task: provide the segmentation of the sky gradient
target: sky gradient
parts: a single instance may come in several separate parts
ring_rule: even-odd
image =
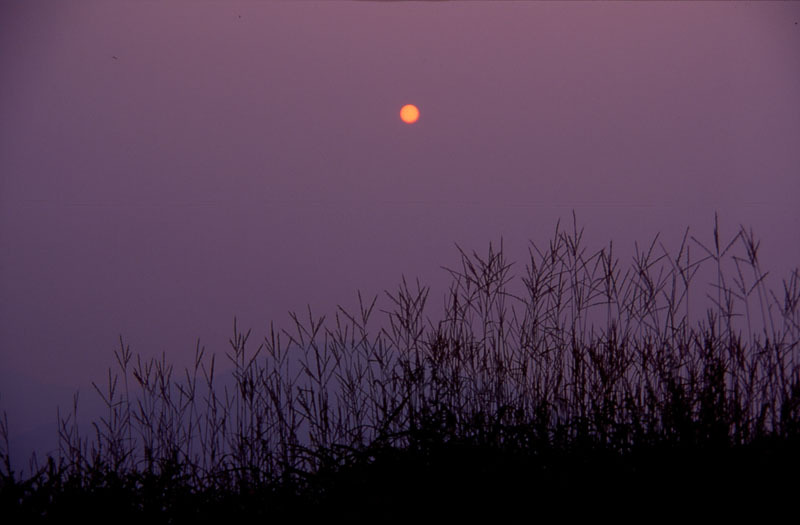
[[[661,231],[666,246],[676,249],[686,227],[709,240],[715,211],[727,238],[743,223],[762,240],[761,259],[778,281],[800,262],[800,4],[784,2],[689,3],[365,2],[5,2],[0,3],[0,349],[0,410],[7,410],[13,437],[22,448],[54,438],[56,403],[67,406],[76,387],[90,406],[90,381],[103,381],[121,334],[134,351],[188,363],[198,338],[210,351],[225,352],[234,316],[260,340],[270,321],[287,326],[289,310],[333,314],[336,305],[355,306],[357,289],[370,297],[396,287],[402,275],[436,287],[449,282],[444,266],[458,263],[456,245],[481,252],[502,236],[510,259],[523,266],[528,241],[546,243],[558,220],[570,222],[573,209],[590,245],[599,247],[613,239],[623,255]],[[420,121],[404,125],[397,112],[408,102],[421,108]],[[442,297],[431,294],[432,307],[439,308]]]

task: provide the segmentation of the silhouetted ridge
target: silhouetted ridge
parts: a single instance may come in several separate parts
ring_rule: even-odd
[[[588,254],[576,225],[568,233],[557,227],[546,251],[532,245],[524,275],[515,283],[501,247],[482,256],[461,251],[460,269],[448,269],[453,279],[441,321],[425,317],[428,288],[403,282],[386,296],[391,304],[381,328],[370,330],[377,297],[350,313],[340,307],[333,319],[292,314],[292,330],[271,330],[256,348],[235,323],[227,358],[233,366],[233,388],[219,389],[216,360],[198,344],[194,366],[179,375],[165,359],[144,361],[120,341],[116,369],[99,391],[109,411],[85,435],[78,431],[74,412],[60,420],[60,451],[25,480],[11,471],[6,438],[0,492],[3,508],[17,518],[120,515],[169,522],[251,516],[279,519],[326,515],[362,520],[436,519],[434,515],[413,516],[417,508],[475,519],[481,516],[521,516],[576,497],[605,500],[618,491],[645,502],[681,492],[731,497],[795,490],[800,423],[800,271],[795,269],[778,294],[767,288],[754,236],[743,228],[725,244],[715,223],[712,246],[705,246],[686,232],[678,252],[670,254],[656,239],[624,270],[610,246]],[[708,271],[713,284],[697,293],[696,278]],[[695,298],[711,301],[698,310]],[[7,439],[7,421],[0,428]]]

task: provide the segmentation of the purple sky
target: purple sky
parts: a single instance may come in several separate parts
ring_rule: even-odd
[[[442,266],[459,262],[454,243],[483,252],[503,235],[509,257],[523,266],[528,241],[546,242],[559,218],[568,222],[574,209],[590,243],[600,247],[611,238],[623,251],[661,231],[668,247],[676,248],[686,226],[708,240],[717,210],[726,237],[742,222],[762,239],[762,261],[781,279],[800,261],[800,3],[724,3],[230,2],[1,2],[0,6],[0,410],[6,410],[17,441],[55,431],[55,403],[67,404],[75,387],[90,398],[89,381],[102,380],[121,333],[135,352],[167,355],[180,364],[192,355],[197,337],[210,351],[225,352],[235,316],[261,340],[270,320],[286,327],[290,310],[332,314],[336,304],[355,306],[356,289],[370,297],[397,286],[402,275],[435,286],[449,282]],[[418,105],[423,115],[415,125],[402,124],[397,113],[406,102]]]

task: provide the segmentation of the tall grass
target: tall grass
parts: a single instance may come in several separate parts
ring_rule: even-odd
[[[165,358],[144,360],[120,340],[115,367],[95,389],[105,402],[106,414],[86,429],[79,429],[77,397],[70,413],[59,416],[59,450],[26,479],[18,479],[9,463],[7,421],[0,426],[3,505],[23,514],[59,515],[95,495],[94,504],[123,505],[132,512],[164,516],[201,508],[249,509],[271,515],[293,502],[320,503],[338,492],[335,485],[367,474],[372,465],[394,465],[395,474],[416,461],[429,466],[454,450],[468,451],[457,461],[469,463],[488,451],[498,452],[486,465],[501,465],[505,456],[531,470],[546,479],[550,459],[594,451],[613,459],[653,450],[733,450],[769,440],[796,444],[800,433],[800,270],[794,269],[778,294],[768,288],[753,234],[742,227],[728,242],[721,239],[716,221],[710,246],[685,233],[677,252],[670,253],[656,237],[645,249],[638,248],[627,268],[615,256],[613,244],[589,253],[574,220],[571,230],[558,226],[544,250],[532,244],[523,276],[516,281],[501,246],[483,255],[461,251],[439,321],[426,316],[429,288],[404,281],[386,297],[391,306],[380,329],[373,329],[377,297],[360,303],[355,312],[340,307],[332,318],[292,315],[293,327],[281,331],[272,326],[258,345],[235,323],[226,357],[233,380],[220,384],[217,359],[198,344],[193,366],[178,373]]]

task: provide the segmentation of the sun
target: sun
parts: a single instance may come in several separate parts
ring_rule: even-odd
[[[416,122],[419,118],[420,113],[418,108],[412,104],[406,104],[401,108],[400,113],[400,117],[404,122],[408,124],[412,124]]]

